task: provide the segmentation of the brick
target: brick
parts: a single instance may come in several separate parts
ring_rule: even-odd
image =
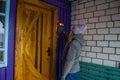
[[[98,22],[98,17],[94,17],[96,18],[89,18],[89,22],[91,23],[92,22]]]
[[[76,19],[82,19],[83,18],[83,14],[79,14],[81,15],[76,15]]]
[[[102,64],[102,60],[100,59],[92,59],[92,63],[98,64]]]
[[[80,19],[79,22],[79,24],[83,24],[87,23],[87,19]]]
[[[80,9],[84,8],[84,4],[79,4],[81,5],[77,5],[76,8],[76,9]]]
[[[92,12],[90,13],[86,13],[84,14],[84,18],[86,18],[93,17],[93,13]]]
[[[86,56],[86,52],[83,52],[82,50],[81,55],[82,56]]]
[[[107,22],[102,22],[104,23],[96,23],[96,28],[105,28],[107,26],[106,23]]]
[[[74,1],[70,4],[73,6],[78,5],[78,1]]]
[[[98,29],[97,33],[100,34],[108,34],[108,29]]]
[[[95,3],[95,5],[101,4],[105,3],[105,0],[96,0]]]
[[[99,11],[94,12],[94,16],[101,16],[105,15],[105,11],[103,10]]]
[[[120,14],[115,14],[117,15],[112,15],[112,20],[120,20]]]
[[[110,2],[115,0],[107,0],[107,2]]]
[[[103,16],[98,19],[101,21],[111,21],[111,17],[109,16]]]
[[[109,59],[111,60],[120,61],[120,55],[110,55]]]
[[[78,3],[84,3],[88,1],[86,0],[77,0],[80,2]]]
[[[76,19],[75,21],[71,21],[72,26],[73,25],[77,25],[78,23],[78,21]]]
[[[87,46],[96,46],[96,41],[87,41]]]
[[[82,57],[82,61],[87,62],[91,62],[91,58]]]
[[[92,51],[95,52],[102,52],[102,48],[100,47],[92,47]]]
[[[116,67],[116,62],[115,61],[105,60],[103,61],[103,65],[108,66]]]
[[[87,57],[92,57],[96,58],[96,53],[91,52],[87,52]]]
[[[84,40],[92,40],[92,35],[84,35]]]
[[[92,1],[85,3],[85,7],[89,7],[94,5],[94,2]]]
[[[120,47],[120,41],[111,41],[110,43],[110,47]]]
[[[118,13],[119,9],[118,11],[118,8],[115,8],[111,9],[107,9],[106,12],[107,16],[109,14],[114,14]]]
[[[108,41],[97,41],[97,46],[108,46]]]
[[[76,6],[72,6],[71,9],[72,11],[76,10]]]
[[[116,27],[120,27],[120,21],[115,21],[114,26]]]
[[[90,51],[91,47],[85,46],[81,49],[84,51]]]
[[[78,10],[74,10],[76,11],[72,11],[71,14],[72,15],[77,15],[78,14]]]
[[[86,8],[82,9],[81,10],[80,8],[79,13],[86,13]]]
[[[91,34],[96,34],[96,29],[92,29],[88,30],[88,33]]]
[[[113,27],[113,22],[107,22],[107,27]]]
[[[91,12],[96,11],[96,6],[91,6],[93,7],[88,7],[87,10],[87,12]]]
[[[117,35],[105,35],[105,40],[117,40]]]
[[[108,3],[100,5],[97,6],[97,10],[107,9],[109,5]]]
[[[93,40],[104,40],[104,35],[94,35],[93,38]]]
[[[116,48],[116,54],[120,54],[120,48]]]
[[[110,33],[116,34],[120,34],[120,28],[110,28]]]
[[[94,24],[87,24],[87,29],[90,29],[95,28]]]
[[[118,36],[118,40],[120,40],[120,33]]]
[[[108,54],[98,53],[97,54],[97,58],[106,59],[108,59]]]
[[[113,7],[119,7],[120,5],[120,1],[118,1],[120,0],[116,1],[110,3],[110,8]]]
[[[106,53],[110,53],[115,54],[115,48],[103,48],[103,52]]]
[[[71,16],[71,19],[72,21],[75,20],[75,16]]]

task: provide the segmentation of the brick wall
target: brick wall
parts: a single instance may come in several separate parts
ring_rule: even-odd
[[[71,16],[72,14],[71,21],[71,28],[74,25],[78,24],[85,23],[87,24],[88,28],[84,35],[84,39],[85,41],[84,46],[82,50],[82,53],[80,59],[82,61],[93,63],[110,66],[117,67],[116,65],[120,62],[120,0],[79,0],[72,2],[72,11]]]

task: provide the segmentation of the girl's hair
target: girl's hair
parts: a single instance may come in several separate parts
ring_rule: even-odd
[[[67,43],[66,44],[64,50],[65,55],[66,54],[70,44],[72,40],[74,34],[72,30],[69,34]]]

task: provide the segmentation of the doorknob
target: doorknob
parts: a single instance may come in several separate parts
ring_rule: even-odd
[[[50,47],[49,46],[47,52],[49,57],[51,52]]]

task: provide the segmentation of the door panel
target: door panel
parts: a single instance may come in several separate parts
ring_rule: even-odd
[[[15,80],[55,80],[55,76],[56,72],[55,73],[56,49],[56,27],[55,29],[57,22],[57,8],[53,6],[49,5],[37,0],[29,0],[23,1],[25,0],[19,0],[18,3],[17,20],[16,31],[16,35],[15,54]],[[36,3],[31,3],[31,1]],[[38,5],[39,3],[39,7]]]

